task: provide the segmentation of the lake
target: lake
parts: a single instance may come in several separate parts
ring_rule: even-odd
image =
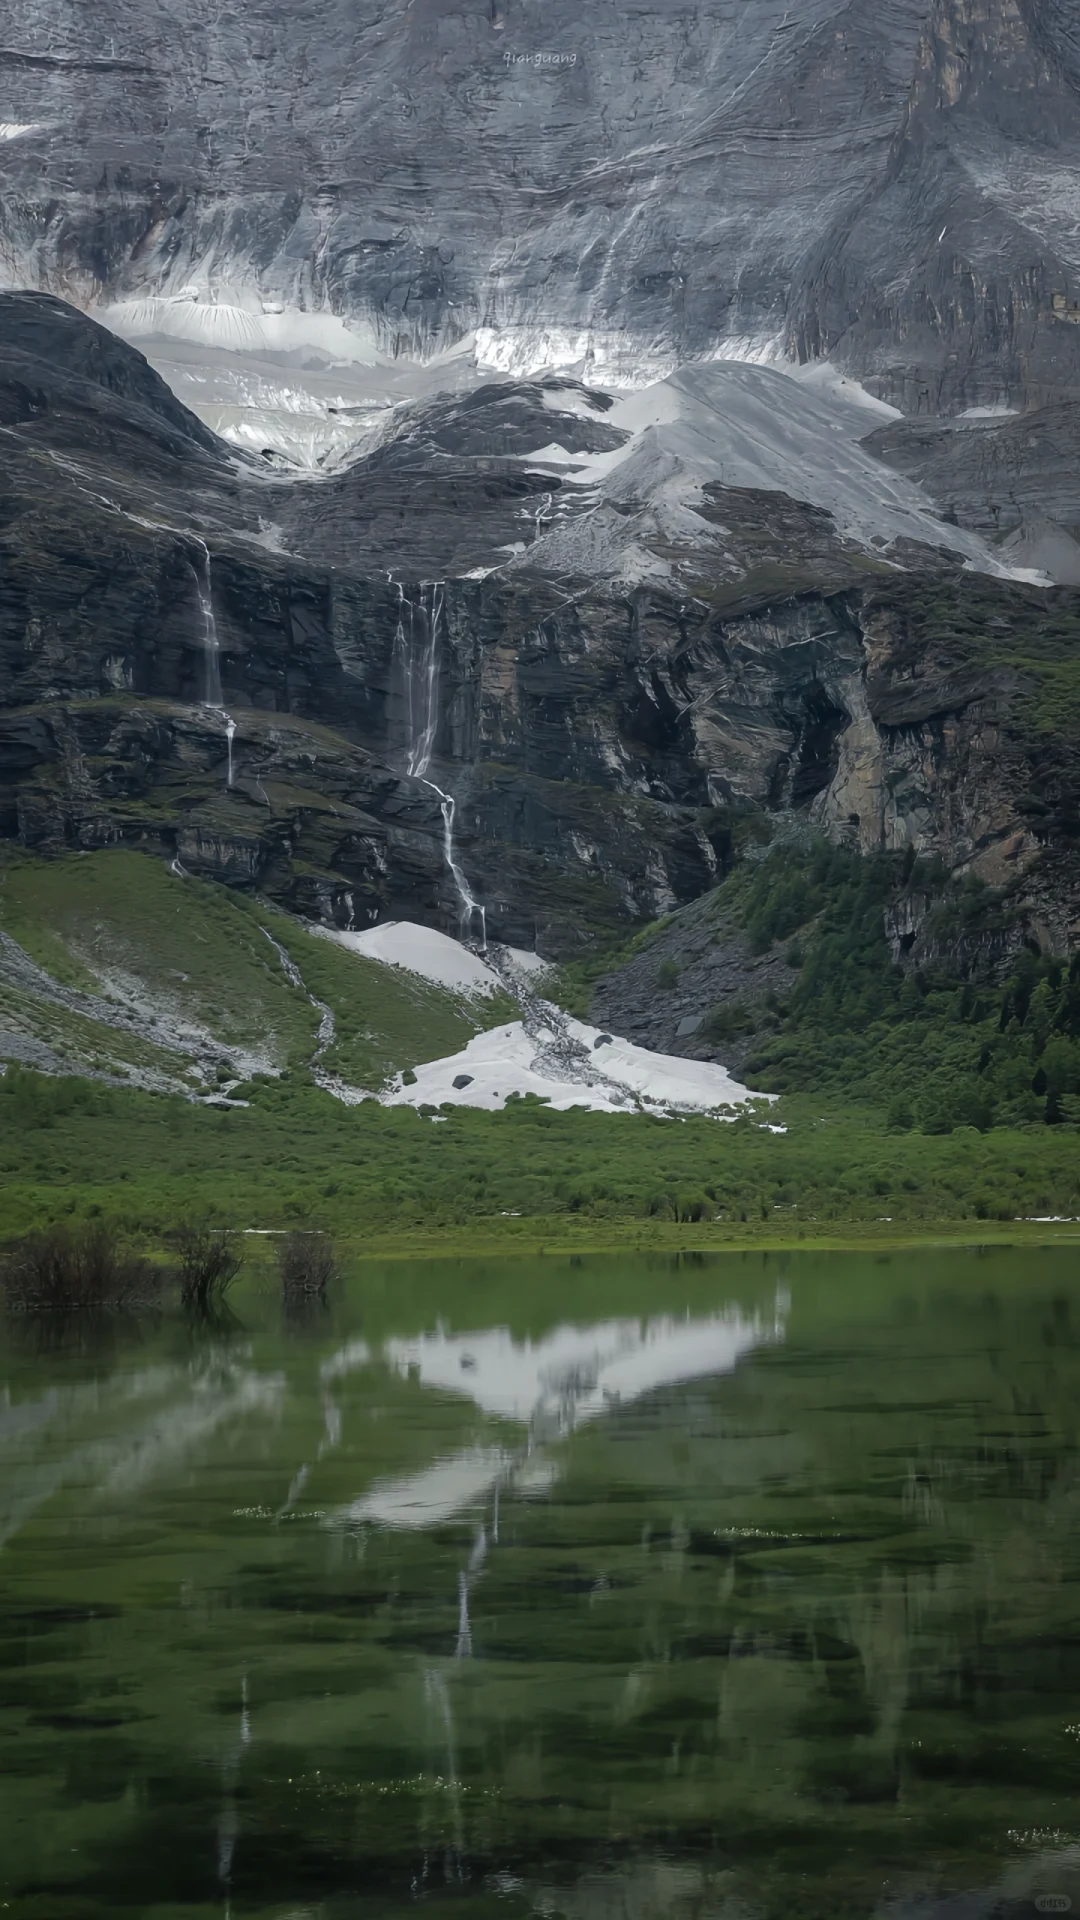
[[[841,1920],[845,1915],[950,1920],[1080,1909],[1080,1273],[1075,1248],[374,1262],[354,1269],[325,1308],[285,1318],[267,1270],[236,1287],[226,1323],[9,1320],[0,1331],[0,1907],[13,1920],[385,1919],[428,1906],[452,1920]]]

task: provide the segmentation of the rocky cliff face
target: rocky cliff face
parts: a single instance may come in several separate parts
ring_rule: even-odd
[[[755,816],[808,819],[870,851],[910,845],[1021,892],[1034,937],[1062,949],[1076,937],[1080,786],[1075,748],[1052,720],[1080,620],[1073,593],[996,580],[911,541],[863,547],[826,512],[772,491],[713,486],[669,528],[638,498],[562,497],[559,471],[530,463],[567,391],[517,384],[418,418],[416,426],[333,480],[286,485],[257,461],[233,457],[186,413],[136,355],[69,309],[34,295],[0,299],[0,420],[5,434],[0,591],[0,830],[38,851],[122,844],[146,849],[210,877],[266,892],[305,914],[351,926],[403,915],[459,926],[463,874],[495,937],[569,954],[700,896],[728,867]],[[635,584],[608,561],[592,581],[552,570],[549,526],[583,530],[600,515],[635,533],[617,555],[640,570]],[[576,458],[614,458],[626,436],[594,394],[575,387],[566,435]],[[491,565],[509,541],[513,564]]]
[[[570,0],[418,0],[391,10],[370,0],[255,1],[231,13],[195,0],[109,0],[75,11],[59,0],[16,0],[0,48],[0,253],[9,284],[46,287],[88,304],[196,295],[231,306],[237,343],[275,313],[339,316],[392,352],[430,352],[475,330],[490,361],[512,372],[589,355],[595,368],[631,379],[716,350],[831,353],[912,413],[1051,399],[1073,383],[1080,360],[1080,330],[1054,314],[1080,294],[1074,203],[1080,140],[1080,40],[1069,0],[775,0],[573,5]]]

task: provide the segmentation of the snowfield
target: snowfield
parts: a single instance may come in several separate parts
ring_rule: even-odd
[[[533,1094],[560,1111],[576,1106],[609,1113],[648,1109],[658,1112],[700,1112],[733,1119],[737,1108],[760,1098],[736,1082],[721,1065],[657,1054],[552,1011],[551,1029],[531,1033],[524,1022],[515,1022],[476,1036],[461,1053],[415,1068],[415,1080],[406,1085],[400,1075],[383,1098],[388,1105],[461,1105],[501,1111],[509,1098]],[[562,1035],[577,1043],[581,1053],[558,1046]]]
[[[831,368],[816,368],[809,377],[789,366],[718,359],[710,364],[686,365],[659,383],[618,397],[605,420],[630,436],[618,449],[593,455],[570,452],[558,441],[557,414],[577,411],[577,395],[554,392],[546,401],[553,419],[552,444],[526,458],[529,469],[557,469],[563,485],[588,490],[594,514],[560,523],[509,565],[631,580],[673,578],[672,564],[661,558],[668,548],[695,551],[714,537],[697,515],[706,487],[784,493],[830,513],[840,533],[865,551],[883,551],[904,540],[947,549],[976,571],[1048,583],[1044,574],[1009,566],[977,535],[945,522],[923,488],[884,465],[860,444],[876,422],[897,415]]]
[[[380,1097],[385,1105],[418,1107],[456,1105],[502,1111],[508,1100],[533,1094],[559,1111],[578,1106],[609,1113],[645,1110],[659,1114],[700,1113],[733,1120],[739,1107],[772,1098],[750,1092],[717,1064],[654,1053],[608,1032],[577,1021],[537,994],[548,965],[537,954],[500,946],[486,959],[446,934],[412,923],[395,921],[360,933],[315,926],[312,930],[363,957],[407,970],[435,985],[473,999],[502,991],[520,1000],[523,1018],[476,1035],[462,1051],[396,1075]]]
[[[352,932],[312,924],[311,930],[357,954],[410,972],[437,986],[472,997],[476,995],[491,995],[502,989],[502,980],[477,954],[451,937],[431,928],[408,922],[388,922],[366,931]]]

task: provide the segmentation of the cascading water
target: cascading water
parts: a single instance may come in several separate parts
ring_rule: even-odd
[[[203,669],[203,685],[202,704],[223,712],[223,697],[220,670],[220,650],[212,599],[210,551],[204,542],[199,541],[198,546],[201,564],[193,566],[202,625]]]
[[[198,544],[200,564],[192,563],[202,624],[202,640],[204,667],[202,704],[221,714],[224,721],[227,751],[227,788],[231,790],[233,783],[233,743],[237,730],[236,723],[224,706],[220,667],[220,647],[213,608],[210,553],[206,543],[200,540]]]
[[[406,597],[403,585],[398,583],[398,618],[394,644],[394,662],[404,682],[407,732],[406,772],[426,786],[439,798],[443,822],[444,858],[461,905],[461,939],[470,940],[475,920],[479,922],[481,950],[487,947],[485,910],[476,899],[454,852],[455,799],[432,780],[429,773],[438,725],[439,647],[445,607],[444,583],[421,584],[419,605]]]

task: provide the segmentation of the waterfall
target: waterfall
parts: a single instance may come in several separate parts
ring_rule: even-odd
[[[198,545],[201,565],[194,566],[198,601],[202,625],[202,641],[204,665],[202,704],[223,711],[223,697],[220,670],[220,651],[212,600],[211,567],[209,550],[205,542],[199,540]]]
[[[203,705],[221,714],[224,720],[227,752],[227,790],[233,787],[233,743],[237,729],[235,722],[224,706],[220,667],[220,647],[213,608],[210,552],[206,543],[200,539],[198,545],[200,564],[192,563],[202,624],[203,672]]]
[[[454,852],[455,799],[432,779],[429,773],[438,725],[439,649],[445,610],[445,587],[443,583],[421,584],[419,605],[406,597],[403,585],[398,581],[398,616],[392,657],[404,683],[407,733],[406,772],[438,796],[443,822],[444,859],[460,903],[460,930],[463,941],[471,936],[475,919],[479,921],[481,949],[487,949],[486,912],[474,895]]]

